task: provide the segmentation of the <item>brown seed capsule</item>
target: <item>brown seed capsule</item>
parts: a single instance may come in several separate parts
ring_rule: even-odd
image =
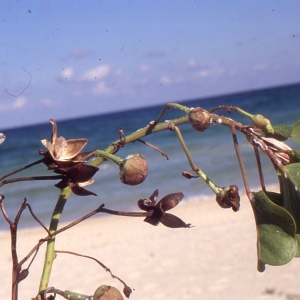
[[[124,300],[124,299],[120,292],[114,287],[105,285],[101,285],[95,292],[93,298],[93,300]]]
[[[125,184],[132,185],[136,185],[142,183],[146,178],[148,174],[148,166],[146,161],[144,157],[140,154],[132,154],[125,158],[125,159],[120,166],[120,180]]]
[[[200,132],[202,132],[209,128],[212,122],[212,120],[209,112],[199,107],[195,108],[193,108],[189,110],[188,115],[189,121],[194,129]]]
[[[216,196],[216,200],[219,205],[223,208],[232,208],[233,211],[236,212],[239,210],[240,204],[240,198],[238,190],[238,187],[235,185],[230,185],[229,187],[225,187],[220,190],[220,191]]]

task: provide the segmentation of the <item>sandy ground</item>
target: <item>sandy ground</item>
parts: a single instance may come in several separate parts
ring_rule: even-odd
[[[252,211],[247,199],[243,196],[240,211],[235,213],[231,210],[221,209],[214,200],[189,203],[182,203],[170,212],[196,226],[189,229],[172,229],[162,226],[154,227],[138,218],[116,217],[94,217],[62,234],[57,237],[57,249],[74,251],[95,257],[109,267],[115,275],[120,277],[134,290],[130,298],[134,300],[149,300],[170,299],[175,300],[192,299],[297,299],[288,297],[294,294],[300,294],[299,276],[300,260],[296,259],[284,266],[278,267],[267,266],[265,273],[259,273],[256,269],[256,233]],[[107,284],[122,289],[122,285],[93,261],[83,258],[60,253],[56,258],[50,284],[60,289],[67,289],[91,295],[100,284]],[[0,299],[10,299],[10,263],[9,234],[0,232],[1,252],[1,282]],[[31,268],[29,277],[20,283],[19,300],[29,299],[37,293],[44,255],[43,246]],[[43,229],[23,229],[19,235],[19,257],[22,258],[32,247],[38,239],[45,236]]]

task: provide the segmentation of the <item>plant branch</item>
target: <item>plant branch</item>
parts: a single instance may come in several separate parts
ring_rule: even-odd
[[[166,157],[167,160],[169,160],[169,159],[168,155],[157,147],[151,144],[140,139],[138,139],[136,140],[151,148],[159,152],[159,154],[160,152],[162,156]]]
[[[167,110],[171,108],[175,108],[184,111],[186,113],[190,112],[189,111],[189,108],[185,106],[175,103],[167,103],[165,107],[163,109],[158,117],[155,121],[150,122],[149,126],[147,130],[147,134],[149,134],[160,121]]]
[[[112,210],[104,208],[104,203],[95,210],[81,218],[77,220],[58,230],[57,229],[63,208],[71,192],[69,188],[65,188],[61,193],[51,219],[50,228],[49,232],[51,236],[46,238],[38,243],[35,247],[35,249],[40,246],[43,242],[47,240],[46,258],[44,263],[44,267],[40,285],[39,292],[46,290],[48,286],[49,281],[52,267],[55,256],[55,236],[60,233],[74,226],[99,212],[122,216],[137,217],[145,217],[149,216],[153,212],[125,212]],[[33,253],[34,249],[30,252]]]
[[[262,167],[259,153],[257,144],[254,143],[253,146],[255,155],[258,168],[259,176],[262,189],[266,194],[266,190],[264,178],[262,170]]]
[[[245,165],[244,165],[242,157],[238,144],[238,140],[237,140],[235,124],[234,123],[231,125],[231,129],[234,146],[238,160],[240,167],[243,179],[246,192],[250,200],[250,196],[252,200],[251,192],[248,180],[246,173]]]
[[[1,177],[0,176],[0,181],[4,180],[3,179],[8,177],[21,171],[31,167],[40,163],[42,163],[43,160],[41,159],[39,160],[27,165],[13,171],[8,173]]]
[[[17,182],[26,181],[44,180],[54,180],[61,179],[64,177],[61,175],[54,175],[50,176],[36,176],[26,177],[16,178],[12,179],[4,180],[1,182],[0,183],[0,187],[2,187],[4,185]]]
[[[193,170],[211,189],[216,195],[220,192],[220,188],[214,184],[202,170],[197,167],[193,160],[187,147],[180,131],[178,127],[176,126],[172,126],[172,129],[174,129],[180,142],[182,147]]]
[[[127,284],[125,282],[118,277],[113,274],[109,268],[97,259],[93,257],[85,255],[70,251],[59,250],[55,250],[56,253],[63,253],[77,256],[87,258],[93,260],[99,264],[105,271],[110,273],[111,277],[116,279],[119,280],[126,288]]]
[[[24,198],[24,200],[15,218],[14,222],[11,221],[6,212],[2,201],[5,197],[1,196],[0,203],[1,210],[7,222],[9,223],[11,236],[11,245],[12,267],[12,299],[17,300],[18,298],[18,284],[22,279],[20,276],[21,266],[18,261],[17,248],[17,233],[18,223],[22,213],[26,207],[26,198]],[[27,276],[26,274],[25,277]]]
[[[130,143],[136,141],[136,140],[151,134],[169,129],[170,123],[177,125],[188,123],[189,123],[188,117],[186,116],[180,118],[168,121],[158,124],[153,127],[152,125],[149,125],[148,126],[138,130],[135,132],[125,137],[126,141],[126,143]],[[90,162],[90,165],[97,166],[101,164],[101,163],[106,159],[100,156],[95,158]],[[109,153],[114,153],[116,150],[114,145],[118,144],[121,140],[117,140],[108,147],[106,148],[104,152]],[[151,130],[147,129],[151,126]]]

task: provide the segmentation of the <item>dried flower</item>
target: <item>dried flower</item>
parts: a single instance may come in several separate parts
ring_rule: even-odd
[[[225,187],[220,190],[220,191],[216,196],[216,200],[219,205],[223,208],[232,208],[233,211],[236,212],[239,210],[240,204],[240,197],[238,191],[238,187],[235,185],[230,185],[229,187]]]
[[[188,179],[196,178],[200,177],[197,175],[193,175],[192,170],[189,172],[185,170],[182,171],[182,176],[183,176]]]
[[[273,138],[269,138],[261,137],[261,138],[269,148],[270,149],[273,151],[276,156],[281,162],[281,163],[285,165],[290,163],[290,159],[289,152],[293,151],[292,150],[292,148],[290,147],[285,143],[277,140]],[[268,156],[268,155],[266,151],[264,151],[262,152]]]
[[[84,164],[84,158],[92,152],[79,153],[87,143],[87,139],[79,138],[81,139],[73,139],[67,140],[63,137],[57,138],[57,125],[54,120],[50,119],[52,126],[52,131],[51,142],[45,139],[40,142],[49,150],[47,151],[39,150],[39,154],[44,156],[43,162],[49,169],[54,171],[55,173],[63,175],[63,179],[55,185],[57,187],[62,190],[67,187],[70,187],[74,194],[81,196],[96,195],[96,194],[85,189],[82,187],[91,184],[95,181],[92,178],[99,169],[97,167]]]
[[[61,168],[54,171],[56,173],[61,174],[64,176],[62,180],[54,185],[62,190],[67,187],[70,187],[73,193],[79,196],[84,196],[93,195],[97,196],[98,195],[83,188],[83,186],[91,185],[94,181],[92,178],[99,169],[98,167],[82,164],[78,164],[74,166],[66,169]]]
[[[123,292],[127,298],[129,298],[132,292],[132,290],[129,286],[125,285],[123,289]]]
[[[160,201],[156,202],[158,195],[158,190],[155,190],[153,194],[147,199],[139,199],[138,204],[139,208],[145,211],[152,211],[152,214],[144,219],[144,221],[149,223],[155,226],[160,222],[164,225],[171,228],[178,228],[182,227],[186,228],[190,228],[192,224],[187,224],[176,216],[165,212],[166,211],[171,209],[175,207],[184,197],[183,193],[175,193],[169,194],[162,198]]]
[[[87,139],[81,138],[77,139],[73,139],[67,140],[63,137],[62,136],[57,138],[57,126],[56,122],[52,119],[50,119],[50,123],[52,124],[52,130],[51,143],[48,139],[41,140],[42,144],[47,148],[51,156],[54,160],[58,162],[62,161],[68,161],[70,160],[80,153],[80,152],[88,142]]]
[[[0,133],[0,145],[5,141],[6,137],[3,133]]]

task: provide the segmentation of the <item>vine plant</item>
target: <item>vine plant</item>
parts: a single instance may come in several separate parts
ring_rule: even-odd
[[[30,267],[41,245],[47,243],[43,272],[37,294],[31,299],[38,300],[55,299],[58,295],[66,299],[77,300],[123,299],[122,294],[114,287],[103,285],[97,288],[92,296],[80,294],[73,291],[63,290],[48,285],[55,256],[59,253],[66,253],[92,259],[123,284],[123,293],[128,299],[132,291],[130,287],[121,279],[113,274],[108,267],[95,258],[72,252],[55,250],[55,243],[57,235],[75,225],[98,213],[103,213],[133,217],[143,217],[145,221],[152,225],[162,224],[170,228],[193,227],[173,214],[166,212],[180,203],[184,196],[179,192],[167,195],[157,202],[158,192],[157,188],[148,198],[138,200],[137,205],[141,211],[135,212],[114,211],[107,208],[102,204],[95,210],[66,226],[58,229],[59,222],[66,202],[72,193],[79,196],[97,195],[84,187],[94,182],[93,176],[99,170],[98,166],[108,159],[118,166],[121,182],[130,185],[140,184],[146,179],[148,172],[148,165],[143,155],[134,153],[123,159],[115,154],[128,143],[139,141],[153,148],[168,158],[167,154],[155,146],[140,139],[148,135],[167,130],[174,132],[178,138],[192,170],[190,172],[182,171],[182,175],[188,179],[202,179],[210,188],[216,197],[216,202],[223,208],[231,208],[235,212],[239,211],[240,203],[239,188],[234,184],[219,188],[194,162],[179,128],[181,124],[189,123],[197,132],[203,132],[214,124],[226,126],[230,129],[247,196],[251,204],[255,218],[257,233],[257,267],[260,272],[264,271],[266,265],[283,265],[300,256],[299,244],[300,240],[300,151],[291,148],[283,142],[290,137],[300,144],[300,120],[293,126],[272,126],[269,120],[260,114],[253,115],[237,107],[229,106],[218,106],[208,111],[199,107],[191,108],[175,103],[168,103],[163,109],[157,119],[133,133],[126,136],[122,128],[118,128],[120,138],[103,150],[98,149],[90,152],[81,152],[88,141],[84,138],[67,140],[57,135],[57,126],[54,120],[50,119],[52,126],[51,141],[45,139],[41,141],[48,150],[39,150],[42,159],[0,177],[0,186],[21,181],[40,180],[59,180],[55,185],[61,191],[53,212],[48,228],[40,222],[25,198],[13,221],[5,211],[4,195],[0,195],[0,206],[2,213],[10,228],[11,236],[12,278],[12,300],[18,300],[18,284],[28,276]],[[28,208],[32,216],[44,229],[46,234],[21,261],[17,258],[17,234],[18,224],[24,208]],[[260,178],[261,190],[256,192],[250,190],[241,153],[239,148],[236,131],[241,132],[253,147]],[[260,158],[261,152],[269,158],[278,177],[280,192],[266,191]],[[23,177],[6,179],[10,176],[41,163],[45,164],[49,171],[53,171],[56,175]],[[251,120],[252,125],[246,125],[214,112],[222,110],[238,113]],[[183,114],[181,118],[160,122],[163,116],[170,108],[182,110]],[[6,137],[0,133],[0,144]]]

